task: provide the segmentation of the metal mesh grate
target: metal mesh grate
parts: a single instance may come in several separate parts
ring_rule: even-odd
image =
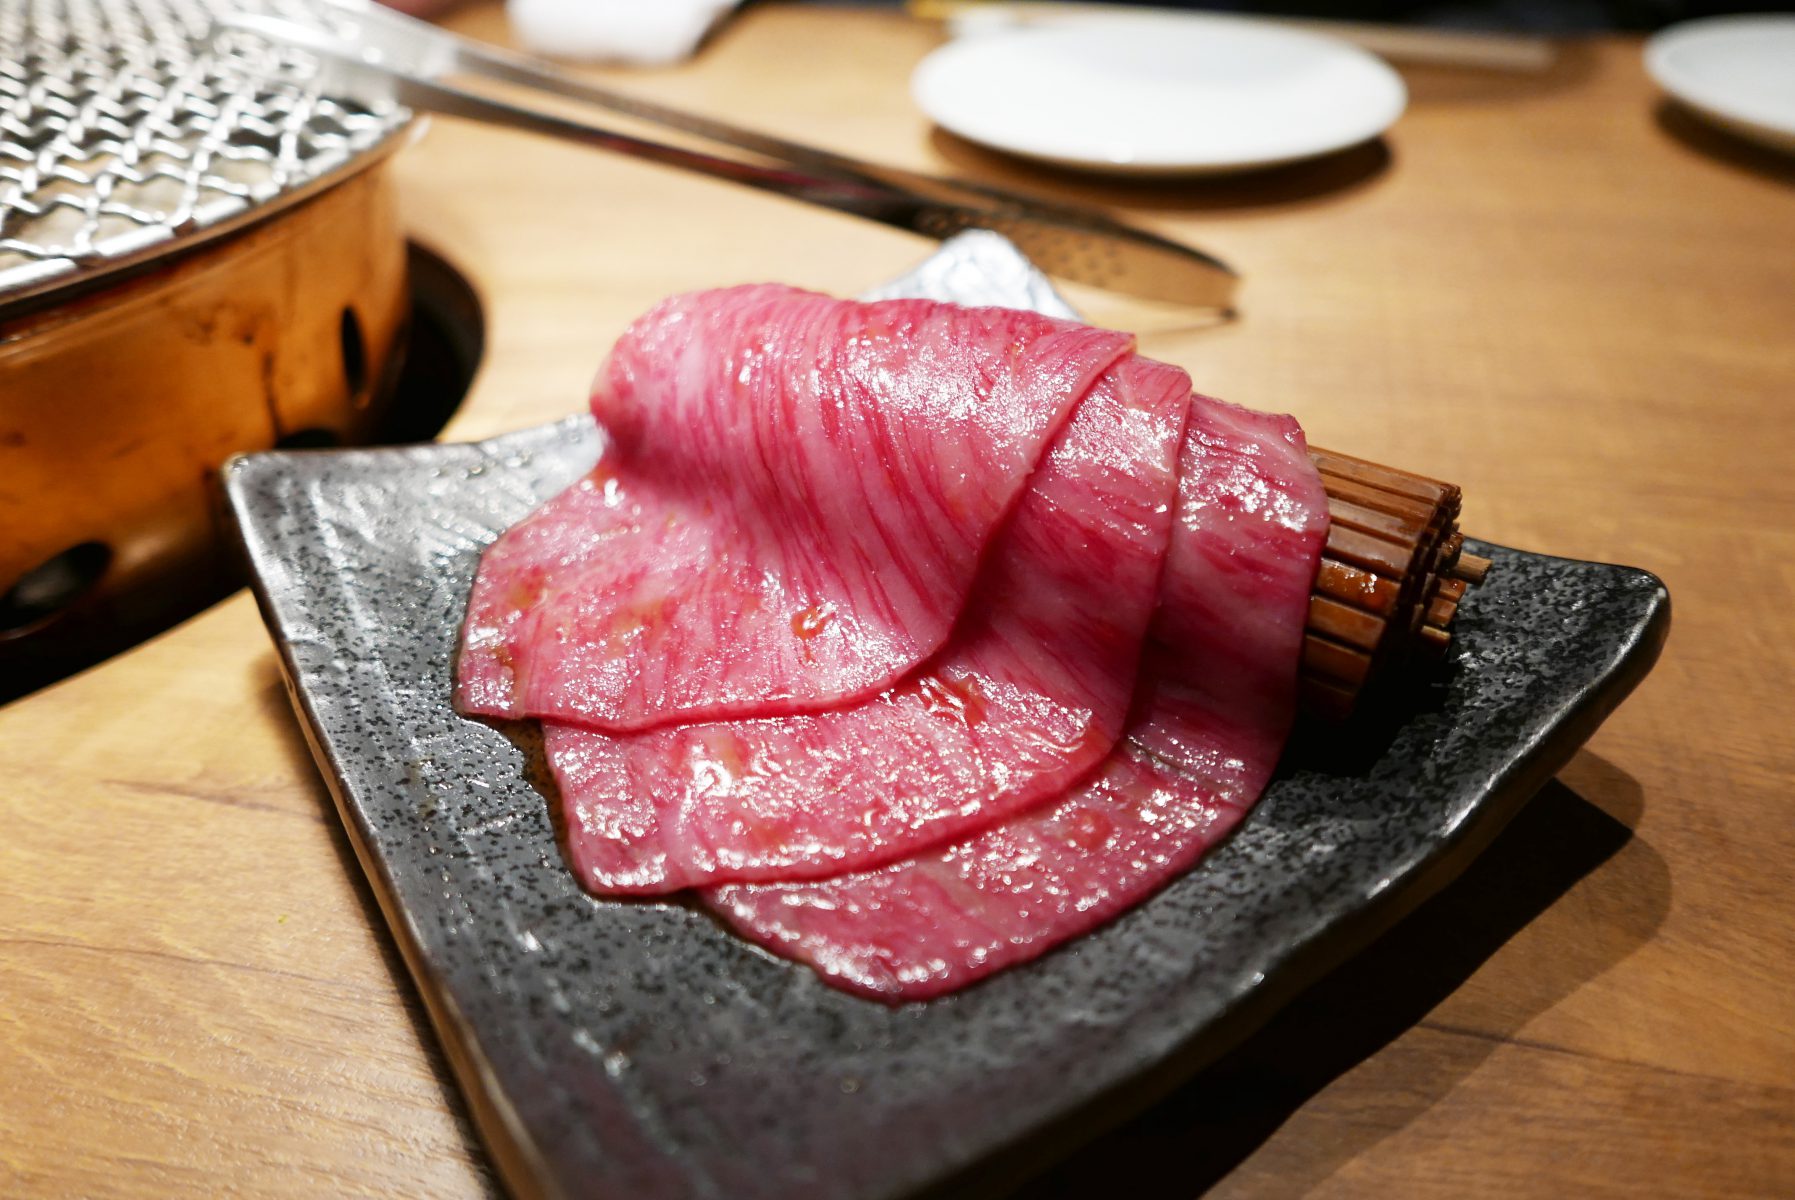
[[[0,307],[100,275],[234,226],[265,209],[297,199],[389,142],[410,117],[398,106],[322,94],[310,60],[245,37],[209,40],[211,15],[228,9],[316,19],[319,10],[305,0],[0,0]]]

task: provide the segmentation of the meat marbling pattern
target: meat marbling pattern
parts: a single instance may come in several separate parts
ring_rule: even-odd
[[[1294,718],[1298,661],[1310,588],[1326,533],[1327,501],[1295,422],[1201,400],[1192,407],[1181,464],[1178,523],[1133,719],[1122,743],[1092,776],[1065,796],[947,848],[871,871],[812,882],[726,886],[705,893],[709,904],[747,937],[811,965],[832,982],[882,999],[927,999],[1034,956],[1107,920],[1169,882],[1234,826],[1267,784]]]
[[[609,439],[595,472],[502,536],[482,556],[457,669],[457,707],[470,714],[539,718],[562,795],[570,856],[585,886],[604,893],[695,889],[730,925],[841,987],[890,1002],[929,998],[1045,952],[1153,893],[1227,832],[1262,792],[1289,732],[1308,599],[1327,528],[1327,501],[1296,423],[1192,396],[1184,373],[1133,354],[1131,338],[1024,313],[910,301],[857,304],[769,285],[674,297],[637,322],[615,347],[594,389],[593,410]]]
[[[595,385],[591,408],[610,441],[593,473],[506,534],[486,552],[472,596],[458,672],[457,703],[464,713],[544,717],[609,730],[638,729],[678,721],[810,711],[870,696],[898,680],[941,647],[964,604],[986,543],[1013,507],[1049,441],[1099,375],[1132,348],[1130,337],[1010,309],[969,309],[917,299],[855,304],[771,284],[673,297],[637,321],[614,347]]]
[[[1123,725],[1170,535],[1179,448],[1190,397],[1189,379],[1179,370],[1132,356],[1107,372],[1084,398],[1045,458],[1004,534],[994,546],[948,646],[914,674],[872,699],[825,712],[678,726],[616,736],[548,722],[545,743],[562,794],[571,856],[582,879],[600,891],[660,892],[724,881],[813,878],[872,866],[939,843],[1063,791],[1109,752]]]

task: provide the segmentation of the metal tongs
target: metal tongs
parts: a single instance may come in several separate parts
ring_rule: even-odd
[[[557,137],[736,182],[940,239],[977,227],[1003,234],[1044,271],[1075,281],[1145,298],[1227,311],[1239,277],[1215,257],[1085,208],[1048,202],[985,184],[947,179],[858,160],[613,91],[526,56],[488,47],[389,10],[351,0],[323,0],[324,25],[257,13],[239,12],[217,16],[213,34],[237,30],[312,54],[360,95],[371,89],[407,107]],[[518,85],[694,135],[770,160],[762,164],[661,143],[441,82],[444,75],[464,75]]]

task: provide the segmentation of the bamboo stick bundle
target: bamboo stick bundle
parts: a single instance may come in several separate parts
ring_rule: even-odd
[[[1458,486],[1314,447],[1311,452],[1329,498],[1331,526],[1312,594],[1301,669],[1304,706],[1324,717],[1344,719],[1380,681],[1418,659],[1441,656],[1449,644],[1456,610],[1468,587],[1481,579],[1490,562],[1463,552],[1463,538],[1457,528],[1461,497]]]

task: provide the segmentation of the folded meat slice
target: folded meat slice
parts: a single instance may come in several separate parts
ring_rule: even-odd
[[[1236,825],[1268,782],[1293,719],[1298,661],[1310,588],[1327,530],[1326,499],[1294,422],[1202,400],[1193,406],[1182,452],[1178,520],[1134,716],[1123,741],[1092,777],[1058,799],[953,845],[869,871],[809,882],[725,886],[704,892],[709,905],[743,934],[777,952],[807,963],[834,985],[889,1001],[928,999],[1030,958],[1111,918],[1165,885]]]
[[[983,551],[1075,402],[1132,346],[1130,337],[1014,310],[970,309],[915,299],[858,304],[769,284],[671,298],[642,318],[619,341],[597,379],[591,407],[609,441],[594,472],[504,535],[485,552],[473,591],[457,671],[457,704],[463,712],[510,717],[535,716],[615,731],[688,721],[812,711],[876,694],[941,648],[965,602]]]
[[[870,700],[816,714],[671,726],[630,734],[609,734],[551,722],[545,725],[546,749],[560,787],[572,860],[580,880],[600,892],[663,892],[724,881],[815,878],[869,867],[962,835],[1061,792],[1107,755],[1122,731],[1171,533],[1178,458],[1191,389],[1184,371],[1130,355],[1101,377],[1060,432],[982,568],[968,605],[944,650],[914,674]]]

